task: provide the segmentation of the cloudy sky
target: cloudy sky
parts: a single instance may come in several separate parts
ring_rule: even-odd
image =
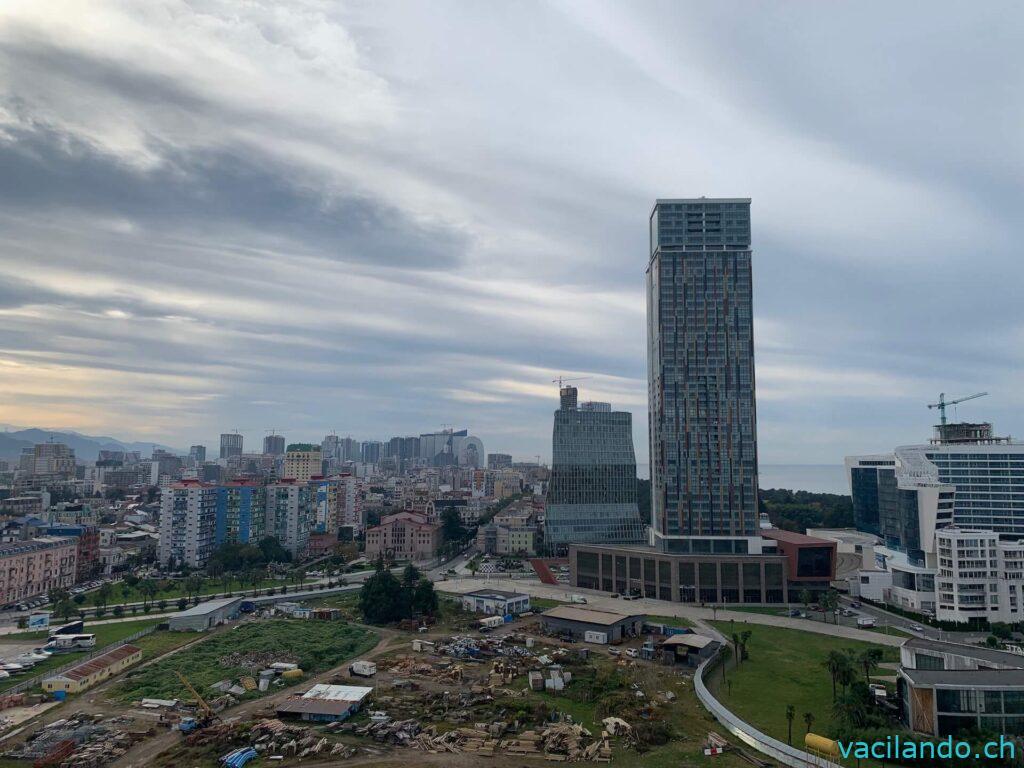
[[[938,395],[989,391],[991,396],[960,408],[961,417],[994,420],[1001,432],[1024,433],[1024,268],[1022,264],[1024,149],[1024,17],[1018,4],[663,2],[372,2],[148,0],[133,2],[4,0],[0,13],[0,423],[64,428],[186,446],[237,427],[253,446],[271,427],[299,440],[333,431],[363,439],[467,425],[493,451],[548,456],[556,375],[583,376],[581,395],[633,410],[639,461],[647,455],[643,281],[649,211],[655,197],[750,196],[753,217],[759,440],[765,463],[838,463],[845,453],[883,450],[926,437],[934,417],[924,406]]]

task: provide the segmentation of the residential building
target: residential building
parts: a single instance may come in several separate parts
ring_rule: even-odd
[[[322,474],[322,454],[320,446],[308,444],[292,444],[288,446],[285,455],[283,477],[293,479],[303,482],[309,482],[311,478]]]
[[[501,453],[491,453],[487,455],[487,468],[491,470],[495,470],[510,469],[512,465],[512,455]]]
[[[220,436],[220,448],[219,459],[225,459],[242,454],[243,450],[243,436],[236,433],[222,433]]]
[[[267,510],[267,490],[261,481],[254,480],[237,480],[228,482],[217,488],[216,516],[214,545],[218,547],[225,543],[256,544],[265,537]]]
[[[554,413],[553,456],[545,519],[545,545],[556,551],[563,551],[568,545],[576,543],[635,544],[645,541],[645,530],[638,511],[635,455],[632,440],[632,415],[628,412],[615,412],[609,408],[577,408],[577,388],[565,385],[560,391],[560,408]]]
[[[483,442],[468,433],[465,429],[457,431],[447,429],[440,432],[420,434],[419,441],[420,458],[425,459],[427,465],[433,467],[454,466],[473,467],[478,468],[483,466],[485,459]]]
[[[339,527],[348,527],[355,533],[361,532],[365,526],[365,516],[361,488],[361,481],[352,475],[339,475],[338,480],[338,516],[337,521]]]
[[[97,526],[84,524],[66,524],[54,523],[40,529],[40,534],[49,537],[71,538],[75,540],[76,552],[75,584],[84,581],[96,576],[100,569],[99,554],[99,530]]]
[[[650,258],[647,270],[649,424],[654,546],[665,552],[689,552],[688,536],[753,538],[758,535],[757,459],[751,266],[750,199],[658,199],[650,217]],[[738,553],[751,546],[743,539],[729,548]]]
[[[996,532],[948,527],[939,530],[936,534],[938,569],[934,582],[936,594],[936,618],[940,620],[983,624],[983,620],[1015,624],[1024,616],[1024,540],[1010,541],[1001,540]]]
[[[45,594],[51,589],[71,587],[75,583],[77,563],[77,541],[73,538],[44,536],[27,540],[0,544],[0,605],[14,604],[26,599]]]
[[[297,559],[305,556],[314,514],[314,496],[313,489],[308,483],[294,479],[284,479],[267,485],[266,535],[274,538]]]
[[[75,455],[74,450],[65,444],[61,443],[48,442],[34,445],[32,449],[32,465],[31,474],[38,475],[48,475],[72,479],[75,475]]]
[[[219,490],[217,486],[196,480],[184,480],[161,488],[159,561],[162,566],[177,567],[184,565],[195,568],[203,568],[216,546],[217,511]]]
[[[370,440],[362,442],[361,449],[361,459],[363,463],[372,464],[379,464],[383,456],[384,450],[384,443],[374,440]]]
[[[399,512],[382,518],[380,525],[366,529],[365,553],[367,558],[373,559],[381,555],[393,560],[403,560],[420,561],[433,559],[441,543],[441,528],[439,524],[428,519],[426,515],[413,512]]]
[[[263,445],[263,453],[267,455],[275,456],[280,456],[284,454],[286,449],[284,436],[275,434],[264,436]]]

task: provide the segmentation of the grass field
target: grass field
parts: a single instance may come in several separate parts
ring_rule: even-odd
[[[109,692],[111,698],[123,701],[133,701],[143,697],[178,698],[184,694],[174,672],[184,673],[199,691],[204,692],[215,682],[253,674],[253,669],[229,663],[225,657],[233,653],[268,652],[283,660],[293,660],[309,675],[325,671],[372,648],[378,640],[378,635],[370,630],[340,621],[271,620],[245,623],[216,635],[185,652],[168,657],[145,668],[128,673],[122,681]],[[259,692],[250,692],[247,697],[256,697]]]
[[[231,592],[250,591],[254,586],[250,581],[239,582],[236,578],[226,582],[219,578],[209,578],[204,580],[204,584],[199,593],[204,596],[217,594],[221,595]],[[137,587],[129,587],[122,582],[113,586],[113,592],[109,599],[107,608],[108,612],[116,605],[141,602],[149,599],[140,592]],[[172,580],[168,589],[160,591],[152,599],[153,603],[164,599],[171,607],[180,598],[187,596],[180,580]],[[290,592],[298,588],[293,580],[263,579],[255,586],[261,590],[274,589],[278,591],[285,586]],[[95,590],[85,593],[86,600],[81,607],[92,607]],[[311,584],[314,580],[306,579],[302,584]],[[157,580],[157,584],[164,583]]]
[[[146,620],[93,625],[86,623],[84,632],[96,634],[96,651],[117,642],[139,631],[157,625],[160,620],[150,619]],[[157,631],[138,639],[133,643],[143,650],[143,660],[154,658],[187,643],[197,639],[197,635],[192,633]],[[0,681],[0,692],[16,685],[23,680],[40,675],[67,664],[86,657],[87,651],[63,654],[55,654],[48,659],[39,663],[28,673]],[[3,636],[0,640],[0,656],[4,656],[4,643],[23,643],[27,640],[38,640],[40,646],[47,640],[47,632],[25,632]]]
[[[793,704],[797,713],[793,726],[794,744],[799,746],[806,730],[803,721],[804,712],[812,712],[815,718],[813,731],[827,736],[830,732],[832,696],[830,675],[822,665],[829,651],[849,649],[857,653],[869,647],[883,648],[884,661],[898,661],[898,648],[781,628],[719,621],[711,623],[728,638],[735,632],[746,630],[753,632],[748,644],[750,658],[736,669],[731,655],[726,664],[725,677],[727,682],[723,683],[721,670],[717,669],[709,675],[706,682],[717,698],[733,712],[770,735],[785,742],[787,737],[786,705]]]

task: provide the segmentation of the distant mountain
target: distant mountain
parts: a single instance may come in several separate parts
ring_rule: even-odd
[[[139,442],[125,442],[109,436],[90,436],[71,431],[59,431],[31,428],[0,433],[0,459],[17,461],[23,448],[50,441],[67,444],[74,449],[76,458],[83,461],[95,461],[100,450],[129,451],[139,451],[144,458],[149,458],[154,447],[179,453],[176,449],[159,444]]]

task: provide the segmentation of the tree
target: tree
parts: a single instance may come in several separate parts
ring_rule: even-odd
[[[815,717],[813,713],[808,711],[803,714],[803,720],[806,726],[806,732],[809,734],[815,720]]]
[[[145,611],[149,606],[158,591],[158,587],[155,581],[147,578],[141,581],[138,586],[139,591],[143,596],[143,610]],[[189,580],[190,580],[196,577],[190,577]]]
[[[741,645],[739,635],[738,633],[733,633],[731,637],[733,642],[734,654],[734,667],[738,668],[742,655],[740,649]]]
[[[124,612],[124,607],[121,605],[116,605],[113,610],[113,615],[117,617],[123,616]]]
[[[134,587],[140,582],[140,578],[134,574],[128,572],[123,579],[124,583],[130,587]]]
[[[79,592],[72,597],[72,601],[77,605],[80,606],[86,601],[86,597],[85,593]]]
[[[402,584],[384,565],[383,560],[379,557],[376,572],[365,581],[359,595],[359,609],[367,623],[382,624],[400,620],[408,603],[404,598]]]
[[[752,634],[752,630],[745,630],[740,635],[740,647],[742,660],[746,660],[750,657],[747,649],[747,645]]]
[[[123,603],[127,604],[129,598],[133,590],[133,586],[129,585],[127,581],[123,581],[120,587],[120,591],[122,596]]]
[[[279,541],[273,537],[266,537],[257,544],[262,555],[265,563],[284,562],[291,562],[292,556],[290,552],[282,547]]]
[[[69,598],[70,593],[67,589],[60,587],[53,587],[48,592],[48,598],[51,605],[56,606]]]
[[[184,579],[183,586],[187,596],[191,599],[198,596],[202,590],[205,584],[204,579],[200,576],[196,575],[192,575]]]
[[[837,686],[843,670],[849,667],[849,660],[848,656],[836,650],[832,650],[828,654],[822,664],[830,674],[832,685],[832,697],[834,702],[837,696]]]
[[[61,615],[66,623],[70,617],[75,611],[75,605],[69,600],[65,599],[56,606],[57,615]]]
[[[857,660],[864,670],[865,678],[865,683],[870,686],[870,681],[871,673],[878,667],[884,656],[881,649],[872,647],[864,650],[858,655]]]
[[[796,712],[795,706],[791,704],[786,706],[785,715],[788,726],[788,744],[792,746],[792,727]]]
[[[94,603],[97,607],[97,615],[101,615],[98,611],[105,610],[113,593],[113,585],[109,582],[105,582],[95,591],[93,599]]]
[[[823,620],[827,622],[828,615],[834,612],[839,603],[838,598],[838,594],[835,590],[829,589],[821,595],[819,602],[823,610]],[[837,624],[838,624],[838,617],[834,617]]]
[[[443,543],[450,544],[460,542],[465,538],[465,530],[462,524],[458,510],[450,507],[443,511],[441,517],[441,528]]]
[[[811,592],[806,588],[799,591],[799,601],[803,604],[805,611],[808,609],[809,605],[812,601],[813,597]]]
[[[417,583],[414,590],[411,601],[413,611],[420,614],[427,615],[433,615],[437,612],[438,606],[438,598],[432,582],[425,577],[421,577]]]
[[[185,597],[181,597],[177,602],[177,606],[178,610],[184,610],[187,606],[187,601]]]

